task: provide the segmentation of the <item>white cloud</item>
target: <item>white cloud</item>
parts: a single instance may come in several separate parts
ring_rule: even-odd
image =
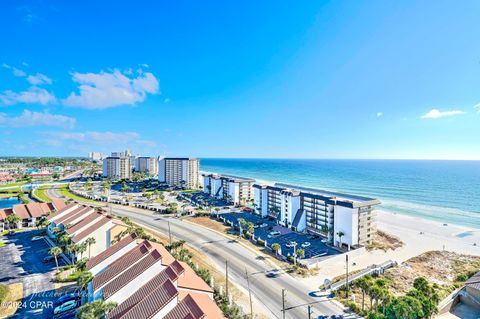
[[[480,103],[477,104],[473,107],[478,111],[476,112],[480,113]]]
[[[20,103],[35,104],[35,103],[43,105],[56,102],[56,98],[53,93],[51,93],[44,89],[33,86],[24,91],[17,93],[10,90],[7,90],[0,94],[0,104],[8,105],[12,105]]]
[[[4,68],[11,70],[14,76],[19,77],[23,77],[27,76],[26,72],[25,72],[22,70],[15,67],[9,65],[5,63],[3,63],[2,66]]]
[[[79,107],[90,109],[103,109],[123,105],[132,105],[145,100],[147,94],[155,94],[159,92],[159,82],[151,72],[139,73],[137,77],[130,77],[116,69],[111,73],[102,71],[99,73],[80,73],[76,72],[72,74],[73,81],[79,83],[79,94],[72,93],[63,101],[64,105]]]
[[[55,114],[51,114],[47,111],[41,112],[33,112],[29,110],[24,110],[22,114],[18,116],[14,117],[9,117],[4,113],[0,113],[0,127],[19,127],[42,126],[55,126],[67,128],[74,128],[77,119],[71,117]]]
[[[433,109],[420,117],[423,119],[434,119],[451,116],[458,115],[466,113],[465,112],[458,110],[446,111],[442,112],[437,109]]]
[[[30,75],[27,77],[27,81],[31,84],[33,85],[50,84],[52,83],[52,80],[44,74],[38,73],[35,75]]]
[[[378,117],[382,117],[383,116],[383,112],[377,112],[376,115]]]

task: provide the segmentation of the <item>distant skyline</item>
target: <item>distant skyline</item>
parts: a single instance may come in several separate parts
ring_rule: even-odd
[[[32,0],[28,1],[3,1],[0,5],[0,28],[4,31],[0,49],[0,156],[86,156],[89,151],[109,152],[130,149],[141,155],[191,156],[209,158],[426,159],[480,159],[480,44],[478,40],[479,1],[360,1],[303,1],[292,3],[242,1],[222,3],[210,1],[173,3],[164,1],[145,1],[140,4],[126,1],[73,2]]]

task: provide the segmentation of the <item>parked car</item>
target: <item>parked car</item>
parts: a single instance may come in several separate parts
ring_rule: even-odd
[[[59,314],[68,311],[77,307],[78,303],[76,300],[70,300],[58,306],[54,309],[54,314]]]
[[[269,233],[267,237],[270,238],[276,237],[282,234],[278,231],[273,231]]]
[[[10,230],[8,233],[8,236],[13,236],[17,233],[13,230]]]
[[[74,292],[75,293],[69,293],[64,295],[60,297],[56,300],[55,305],[60,305],[68,301],[73,300],[78,300],[80,299],[80,295],[78,293]]]
[[[43,263],[49,263],[53,261],[54,261],[55,257],[51,255],[46,256],[43,260]]]
[[[37,241],[43,239],[43,236],[33,236],[31,239],[31,241]]]
[[[256,224],[256,226],[261,228],[269,226],[268,225],[268,224],[260,222]]]
[[[286,245],[287,248],[294,248],[292,247],[296,246],[297,243],[293,241],[289,241]]]
[[[306,248],[311,246],[310,242],[305,242],[301,244],[302,249],[303,248]]]

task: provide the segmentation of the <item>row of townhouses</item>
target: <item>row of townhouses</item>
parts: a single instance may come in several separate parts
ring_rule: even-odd
[[[188,264],[178,261],[160,244],[138,238],[134,233],[121,237],[127,227],[124,223],[89,206],[73,203],[48,216],[50,223],[47,229],[47,233],[51,238],[55,238],[57,232],[63,232],[70,236],[73,244],[82,244],[89,238],[95,238],[94,243],[89,247],[88,254],[87,270],[93,275],[93,280],[88,284],[86,302],[100,300],[115,302],[117,306],[107,315],[109,319],[131,318],[140,319],[160,318],[171,319],[189,318],[208,319],[221,319],[225,317],[214,301],[213,289],[198,276]],[[74,260],[81,258],[75,253],[69,253],[68,257]]]
[[[374,207],[381,203],[378,199],[308,188],[300,187],[278,183],[274,185],[254,184],[254,203],[257,213],[264,217],[269,216],[276,219],[282,225],[300,232],[305,232],[325,236],[336,245],[344,244],[353,247],[364,245],[372,241],[376,228]]]
[[[210,174],[203,174],[203,191],[213,197],[219,199],[223,199],[230,203],[237,205],[245,205],[253,200],[253,189],[252,187],[256,180],[252,179],[239,177],[226,175]]]
[[[31,227],[35,226],[35,223],[37,219],[48,216],[50,213],[58,211],[62,209],[67,205],[61,200],[54,200],[49,203],[40,203],[18,204],[10,208],[0,209],[0,228],[2,231],[8,228],[12,227],[16,228]],[[9,225],[6,218],[14,213],[21,220],[15,225]]]

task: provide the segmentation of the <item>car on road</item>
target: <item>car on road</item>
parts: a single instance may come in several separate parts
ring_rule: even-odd
[[[43,236],[33,236],[31,239],[31,241],[37,241],[43,239]]]
[[[289,241],[286,245],[287,248],[292,248],[298,244],[294,241]]]
[[[45,263],[49,263],[53,261],[54,261],[55,257],[51,255],[46,256],[45,258],[43,258],[42,262]]]
[[[269,238],[273,238],[278,236],[282,234],[278,231],[273,231],[269,233],[267,237]]]
[[[78,303],[76,300],[70,300],[58,306],[54,309],[54,314],[58,314],[66,312],[73,309],[77,307]]]
[[[275,269],[275,270],[270,271],[266,273],[266,277],[270,278],[274,278],[278,277],[280,273],[279,270]]]
[[[263,228],[268,226],[268,224],[260,222],[255,225],[258,227]]]
[[[305,242],[301,244],[302,249],[303,248],[307,248],[311,246],[310,242]]]
[[[80,295],[79,294],[74,292],[75,293],[69,293],[64,295],[60,297],[55,301],[55,305],[57,306],[62,304],[68,301],[73,300],[78,300],[80,299]]]

